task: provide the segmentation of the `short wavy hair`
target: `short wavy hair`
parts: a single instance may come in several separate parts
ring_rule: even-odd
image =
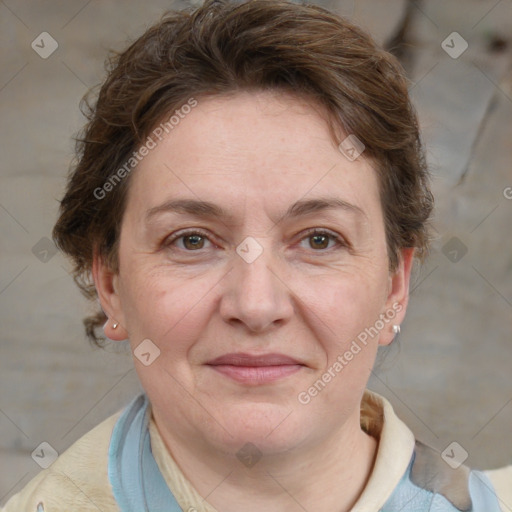
[[[114,272],[118,271],[118,243],[130,176],[120,181],[103,201],[95,192],[114,176],[162,120],[193,97],[228,94],[244,90],[279,90],[307,97],[326,108],[330,131],[338,144],[337,133],[353,134],[365,145],[365,156],[371,160],[378,175],[385,228],[390,270],[397,269],[401,248],[414,247],[419,258],[424,260],[429,244],[428,219],[434,206],[416,112],[409,98],[405,72],[395,57],[377,45],[369,35],[347,20],[318,6],[299,4],[278,0],[250,0],[242,3],[231,0],[207,0],[200,8],[167,13],[126,49],[107,59],[108,75],[93,102],[89,93],[83,99],[84,112],[88,121],[77,140],[76,154],[53,233],[55,244],[73,260],[73,277],[85,296],[94,301],[97,295],[91,273],[94,253],[98,253]],[[107,319],[101,310],[84,319],[87,336],[100,346],[105,339],[98,332]]]

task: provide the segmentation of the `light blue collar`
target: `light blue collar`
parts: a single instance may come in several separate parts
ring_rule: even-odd
[[[183,512],[167,485],[152,454],[149,431],[150,411],[148,397],[144,394],[134,399],[121,415],[114,427],[108,453],[108,474],[114,495],[121,512]]]
[[[151,412],[147,396],[143,394],[132,401],[122,414],[114,427],[108,453],[108,474],[113,493],[121,512],[183,512],[165,481],[153,456],[150,443],[149,424]],[[415,452],[406,472],[390,498],[379,512],[394,512],[398,510],[424,512],[459,512],[461,511],[439,492],[419,487],[411,480],[411,470],[416,457]],[[483,473],[476,471],[471,471],[466,485],[473,506],[466,512],[500,512],[500,507],[491,483]],[[444,467],[440,455],[435,455],[435,460]]]
[[[484,473],[475,470],[470,471],[466,482],[455,481],[442,490],[429,490],[416,485],[411,477],[411,470],[417,457],[414,453],[408,468],[395,490],[384,506],[379,512],[413,511],[418,512],[502,512],[499,503],[490,481]],[[459,497],[463,491],[468,492],[470,500],[470,508],[458,508],[444,496],[441,492],[456,492]],[[448,468],[445,472],[449,475],[450,470],[439,454],[437,456],[442,472],[444,464]],[[428,477],[433,480],[433,474]]]

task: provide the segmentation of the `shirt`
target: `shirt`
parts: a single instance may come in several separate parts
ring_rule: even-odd
[[[201,497],[181,471],[167,449],[152,418],[150,403],[144,394],[134,400],[125,410],[110,417],[77,441],[48,468],[35,477],[23,490],[9,500],[2,512],[63,512],[78,511],[128,512],[140,498],[144,510],[152,512],[181,510],[203,512],[218,512]],[[512,466],[498,470],[486,472],[472,471],[457,462],[454,450],[443,455],[416,440],[408,427],[397,417],[388,401],[375,393],[366,390],[361,405],[361,428],[378,440],[376,460],[366,487],[351,512],[408,512],[512,512]],[[139,475],[137,468],[146,469]],[[145,445],[145,452],[137,447]]]

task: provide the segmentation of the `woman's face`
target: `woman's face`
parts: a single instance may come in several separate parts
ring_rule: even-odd
[[[363,155],[352,161],[339,150],[330,137],[327,124],[312,105],[284,93],[261,92],[203,99],[168,132],[142,159],[132,175],[119,246],[119,273],[113,276],[96,258],[93,272],[104,310],[121,326],[106,333],[115,340],[129,337],[139,378],[150,399],[158,428],[177,440],[196,439],[196,444],[233,453],[249,442],[268,453],[315,445],[328,435],[338,435],[344,429],[359,429],[359,402],[372,369],[378,344],[388,344],[393,338],[392,325],[401,323],[405,310],[412,251],[404,251],[404,260],[395,274],[390,275],[376,172]]]

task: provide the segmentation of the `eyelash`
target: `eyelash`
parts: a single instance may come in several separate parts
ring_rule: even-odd
[[[323,235],[328,237],[336,242],[338,246],[337,249],[349,247],[349,244],[339,235],[328,230],[317,228],[312,228],[306,231],[300,241],[318,235]],[[185,231],[179,232],[170,238],[166,239],[163,245],[167,247],[171,246],[177,240],[193,235],[198,235],[209,240],[212,243],[207,233],[197,228],[195,229],[190,229]],[[333,247],[329,248],[316,250],[312,249],[315,252],[326,252],[332,250]],[[202,249],[194,250],[180,249],[188,253],[199,252]]]

